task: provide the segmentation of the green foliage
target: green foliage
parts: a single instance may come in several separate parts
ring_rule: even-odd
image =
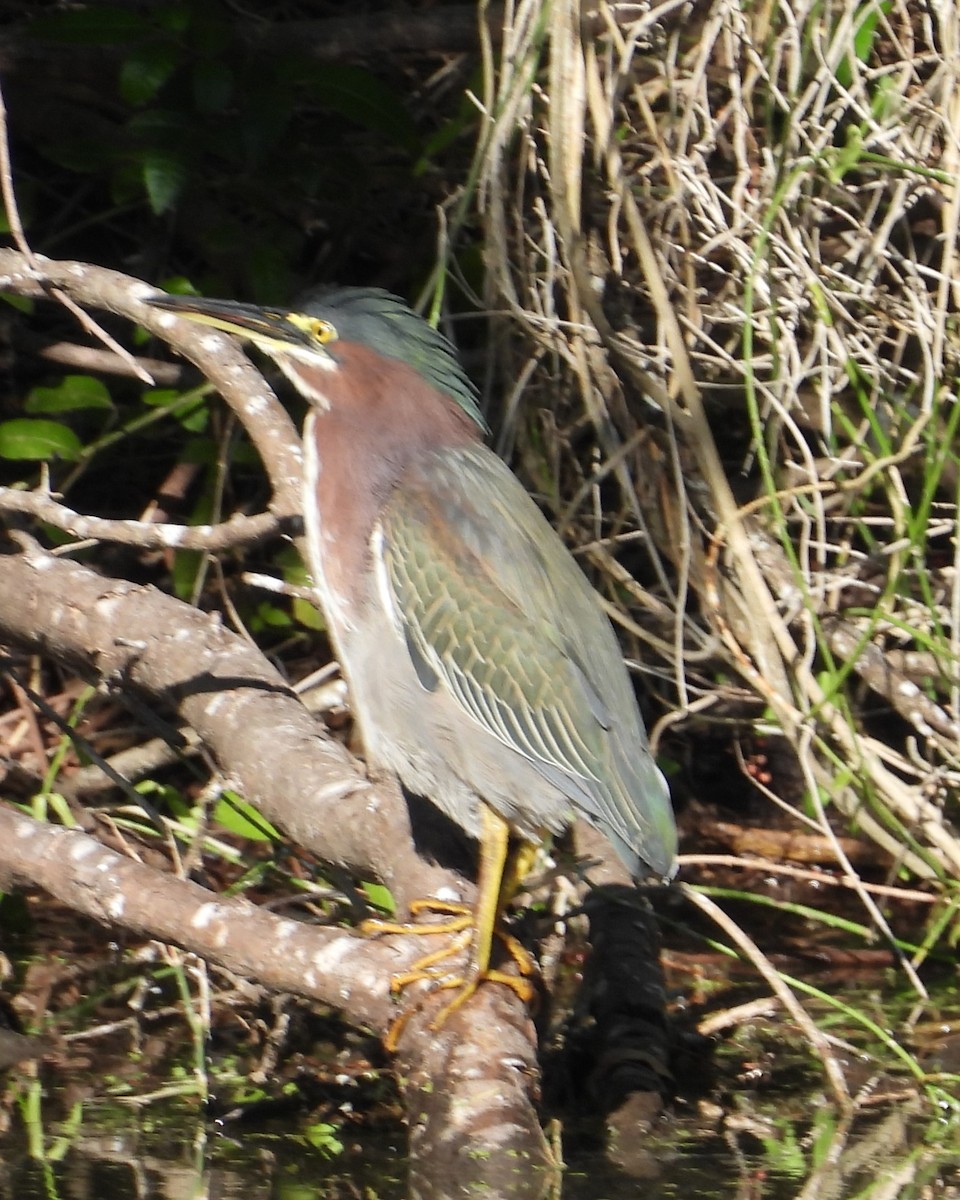
[[[79,438],[73,430],[60,423],[48,420],[24,418],[17,418],[0,423],[0,458],[25,461],[50,461],[58,459],[76,461],[81,457],[82,446]]]
[[[847,934],[869,946],[876,940],[876,932],[873,927],[849,919],[832,912],[827,908],[817,908],[792,901],[786,901],[761,893],[740,891],[724,887],[702,886],[697,889],[704,894],[715,898],[731,900],[777,910],[785,916],[792,916],[840,933]],[[914,942],[897,939],[895,943],[898,949],[906,953],[915,953],[919,948]]]
[[[235,792],[225,790],[214,809],[213,820],[226,831],[249,840],[262,841],[280,841],[280,834],[255,808],[244,800]]]
[[[9,293],[0,293],[0,299],[12,308],[19,312],[26,314],[32,314],[35,310],[35,303],[33,299],[29,297],[20,296]]]
[[[57,1135],[48,1134],[43,1114],[44,1086],[39,1078],[32,1080],[19,1099],[21,1117],[28,1134],[28,1151],[31,1158],[46,1165],[54,1164],[62,1160],[73,1145],[81,1131],[84,1110],[83,1101],[78,1100],[73,1103],[66,1120],[59,1123],[59,1131]]]
[[[836,71],[836,80],[841,87],[849,88],[853,80],[855,63],[866,64],[874,47],[880,17],[890,12],[893,6],[891,0],[870,0],[858,8],[853,18],[853,35],[851,41],[851,51],[843,57]]]
[[[58,385],[50,387],[35,386],[29,393],[24,404],[24,411],[31,414],[44,413],[62,413],[80,410],[99,409],[113,411],[114,405],[109,392],[101,380],[87,375],[67,375]]]
[[[277,568],[281,571],[284,582],[292,588],[304,588],[310,585],[309,575],[297,551],[292,547],[285,547],[278,552],[275,560]],[[326,625],[323,613],[307,599],[296,597],[291,602],[291,609],[294,620],[304,628],[320,632],[325,631]]]
[[[120,95],[129,106],[134,107],[145,105],[154,100],[162,87],[171,77],[178,67],[178,58],[175,45],[171,42],[145,42],[134,49],[122,64],[118,81]]]
[[[343,1153],[344,1147],[343,1143],[337,1135],[338,1131],[337,1127],[331,1124],[323,1122],[317,1122],[306,1127],[303,1134],[304,1139],[309,1145],[331,1157],[336,1157]]]
[[[34,796],[29,806],[29,813],[37,821],[46,822],[53,817],[58,823],[68,827],[75,827],[77,823],[66,799],[61,793],[51,790],[43,789]]]
[[[798,1181],[806,1179],[810,1173],[822,1170],[828,1161],[828,1156],[837,1143],[842,1124],[838,1113],[831,1106],[822,1106],[815,1110],[810,1128],[806,1130],[789,1118],[777,1121],[770,1134],[762,1137],[765,1167],[774,1175]]]
[[[290,612],[274,603],[267,601],[261,601],[254,610],[249,626],[254,633],[269,629],[278,630],[289,630],[293,623]]]
[[[200,432],[207,427],[209,416],[209,398],[207,394],[196,391],[181,393],[174,389],[154,389],[143,393],[142,400],[147,406],[169,412],[182,427],[189,432]]]
[[[105,217],[109,206],[147,206],[153,218],[177,213],[181,232],[205,261],[207,274],[223,271],[228,279],[218,286],[227,294],[244,293],[275,300],[295,290],[290,272],[315,221],[332,227],[353,220],[364,195],[391,185],[382,168],[409,182],[425,141],[401,94],[372,71],[351,64],[319,63],[297,47],[261,53],[251,50],[245,24],[229,9],[198,0],[169,0],[150,6],[95,5],[48,12],[27,26],[32,36],[47,42],[115,47],[119,51],[116,77],[104,86],[117,100],[115,128],[104,130],[102,110],[89,114],[73,112],[69,121],[42,130],[36,146],[48,161],[95,184]]]
[[[394,898],[389,889],[382,885],[368,881],[362,884],[362,889],[371,905],[380,911],[389,915],[395,915],[397,910]]]
[[[101,380],[89,375],[67,375],[55,386],[36,386],[28,393],[23,404],[23,411],[31,415],[16,418],[0,423],[0,457],[9,461],[54,462],[81,462],[86,452],[84,438],[89,436],[91,421],[97,422],[97,433],[103,428],[103,421],[96,414],[101,413],[108,424],[114,422],[116,411],[113,399]],[[48,418],[40,414],[63,417],[62,421]]]

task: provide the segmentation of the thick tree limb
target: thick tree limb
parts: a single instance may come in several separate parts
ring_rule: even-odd
[[[327,737],[277,671],[252,647],[213,618],[152,588],[104,578],[80,565],[39,552],[0,559],[0,641],[44,653],[111,687],[129,689],[175,710],[180,718],[195,729],[238,790],[286,832],[328,862],[357,875],[382,879],[402,906],[417,894],[464,889],[457,876],[422,861],[414,847],[407,809],[395,784],[371,784],[340,744]]]
[[[0,804],[0,879],[5,887],[40,887],[70,908],[109,925],[179,945],[237,974],[276,989],[302,995],[336,1008],[349,1010],[352,1020],[377,1032],[386,1030],[395,1012],[386,983],[405,947],[370,941],[338,928],[322,928],[276,916],[241,899],[221,897],[198,884],[174,877],[105,847],[98,839],[80,831],[40,822]]]
[[[275,916],[240,899],[225,899],[192,882],[166,875],[109,849],[83,832],[43,824],[0,804],[0,885],[39,886],[79,913],[183,947],[243,977],[347,1011],[355,1023],[383,1034],[398,1012],[387,987],[390,974],[409,967],[422,950],[410,938],[365,939],[338,928],[320,928]],[[538,1078],[532,1029],[510,989],[489,987],[476,996],[468,1009],[454,1015],[438,1034],[427,1029],[430,1009],[416,1015],[408,1025],[400,1068],[420,1177],[435,1187],[437,1179],[468,1180],[502,1195],[539,1196],[553,1167],[531,1103]]]

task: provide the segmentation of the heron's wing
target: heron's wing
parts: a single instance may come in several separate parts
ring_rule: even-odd
[[[515,477],[492,452],[480,447],[436,456],[406,477],[387,503],[381,519],[385,593],[425,687],[441,686],[490,734],[532,761],[625,849],[662,873],[668,872],[676,841],[664,780],[650,757],[635,701],[612,630],[582,573]]]

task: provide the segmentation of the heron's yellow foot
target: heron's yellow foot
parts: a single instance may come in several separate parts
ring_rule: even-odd
[[[532,956],[515,937],[498,928],[492,934],[507,950],[519,973],[515,975],[491,968],[475,960],[476,938],[475,914],[469,906],[429,899],[411,902],[411,914],[440,913],[449,916],[448,920],[423,923],[368,920],[361,925],[361,931],[374,935],[397,934],[422,936],[449,935],[445,944],[418,959],[408,971],[394,975],[390,982],[391,992],[397,993],[416,982],[430,982],[436,990],[456,990],[456,994],[431,1020],[429,1028],[436,1033],[451,1014],[463,1006],[485,981],[509,986],[524,1003],[531,1003],[536,993],[530,978],[536,973],[536,965]],[[384,1039],[384,1046],[388,1053],[395,1053],[401,1034],[419,1005],[410,1005],[394,1020]],[[464,968],[440,965],[465,952],[469,955]]]
[[[456,989],[456,994],[432,1019],[430,1029],[437,1031],[454,1011],[462,1007],[485,981],[500,983],[511,988],[524,1002],[529,1002],[536,992],[529,978],[536,970],[533,959],[517,940],[501,931],[498,923],[521,875],[526,854],[522,846],[509,864],[510,827],[506,819],[485,804],[481,804],[480,855],[476,903],[474,907],[427,899],[414,902],[410,907],[414,917],[424,912],[440,912],[449,920],[424,924],[401,924],[379,921],[365,922],[363,928],[371,933],[399,933],[415,935],[447,934],[450,940],[442,947],[419,959],[410,970],[392,979],[391,990],[398,991],[414,982],[427,981],[437,989]],[[490,968],[492,944],[495,937],[503,943],[516,964],[519,976]],[[393,1023],[384,1043],[388,1051],[396,1049],[400,1034],[412,1014],[409,1009]],[[463,968],[444,969],[441,964],[454,955],[465,953],[466,962]]]
[[[365,920],[359,927],[362,933],[374,935],[396,934],[427,935],[453,934],[469,928],[473,925],[473,911],[468,905],[424,898],[412,901],[410,905],[411,916],[415,917],[424,912],[430,911],[454,916],[454,920],[427,923],[386,921],[379,918]]]
[[[426,923],[385,921],[378,919],[365,920],[360,926],[360,932],[374,936],[392,934],[424,936],[450,935],[450,942],[417,960],[408,971],[391,977],[391,991],[396,993],[412,983],[427,980],[444,987],[456,986],[463,976],[455,976],[433,969],[440,963],[463,952],[474,942],[475,914],[468,905],[429,898],[413,900],[410,905],[411,915],[415,917],[425,912],[445,914],[453,919]],[[501,943],[515,963],[520,976],[526,978],[536,974],[536,963],[532,956],[514,936],[496,927],[492,933]],[[511,986],[525,1000],[534,993],[529,983],[524,989],[514,986],[522,982],[514,976],[491,970],[482,964],[473,967],[478,983],[485,978]]]
[[[410,973],[395,977],[391,982],[392,991],[425,978],[433,978],[436,990],[458,988],[457,995],[442,1008],[430,1022],[429,1029],[434,1032],[438,1031],[452,1013],[456,1011],[471,998],[483,982],[500,983],[512,989],[524,1003],[529,1004],[536,995],[535,988],[529,979],[489,969],[484,975],[474,979],[467,979],[462,976],[437,977],[423,974],[412,978]],[[419,1009],[420,1005],[408,1005],[392,1023],[383,1040],[384,1049],[389,1053],[395,1053],[402,1033],[410,1019]]]

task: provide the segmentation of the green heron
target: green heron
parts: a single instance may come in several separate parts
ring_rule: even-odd
[[[456,926],[469,950],[465,972],[453,978],[437,965],[449,951],[427,955],[403,981],[424,977],[459,991],[434,1022],[435,1027],[486,978],[517,985],[516,978],[490,969],[492,938],[517,870],[509,847],[523,849],[583,816],[606,835],[637,881],[664,880],[673,873],[676,833],[667,787],[650,754],[634,692],[612,627],[572,556],[509,468],[484,443],[486,428],[474,388],[449,341],[396,297],[379,289],[342,288],[313,292],[296,311],[189,297],[166,297],[151,304],[249,340],[272,358],[306,401],[303,511],[311,573],[345,677],[369,762],[395,771],[408,791],[428,797],[481,845],[478,896],[471,917]]]

